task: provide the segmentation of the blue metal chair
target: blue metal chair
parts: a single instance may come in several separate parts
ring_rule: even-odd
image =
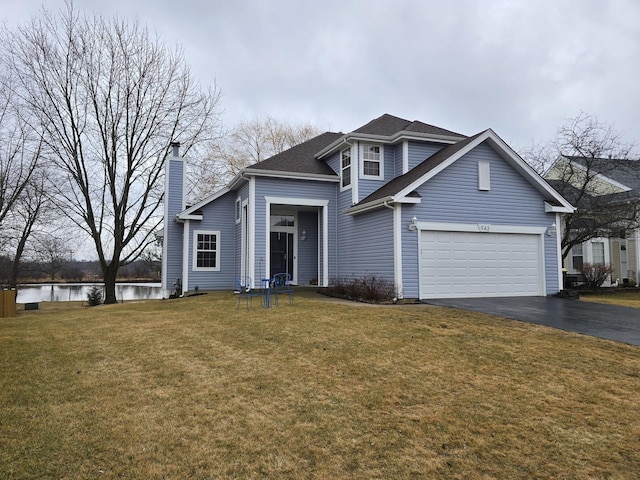
[[[247,303],[247,310],[249,309],[252,302],[252,297],[261,297],[261,304],[263,300],[263,293],[260,289],[256,290],[253,287],[250,277],[236,277],[236,290],[238,293],[238,300],[237,309],[239,309],[242,298],[245,298]]]
[[[291,282],[291,275],[288,273],[278,273],[273,276],[271,283],[272,285],[272,295],[275,295],[275,302],[278,306],[278,298],[280,294],[287,294],[289,297],[289,304],[293,306],[293,295],[294,291]]]

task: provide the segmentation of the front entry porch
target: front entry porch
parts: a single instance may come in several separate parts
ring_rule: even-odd
[[[327,227],[328,201],[304,199],[267,198],[266,207],[266,226],[264,251],[265,257],[264,273],[271,278],[278,273],[290,273],[293,285],[328,285],[328,242]]]

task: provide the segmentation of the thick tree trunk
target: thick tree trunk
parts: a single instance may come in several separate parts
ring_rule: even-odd
[[[111,262],[111,263],[103,267],[103,275],[105,286],[105,293],[104,304],[113,304],[117,303],[116,290],[116,281],[118,269],[118,265],[117,262]]]

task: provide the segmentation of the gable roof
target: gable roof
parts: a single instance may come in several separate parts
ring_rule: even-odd
[[[402,202],[406,197],[410,197],[413,191],[421,185],[486,140],[494,150],[506,160],[536,188],[544,197],[548,204],[548,211],[571,213],[576,209],[559,194],[523,160],[492,130],[488,129],[475,135],[443,148],[406,173],[393,179],[347,210],[346,213],[354,214],[395,202]]]
[[[246,172],[259,171],[285,172],[303,174],[337,176],[337,174],[323,161],[317,159],[314,154],[344,135],[342,133],[326,132],[258,163],[251,165],[245,169]]]
[[[467,136],[418,121],[411,121],[387,114],[382,115],[353,131],[342,136],[317,153],[316,157],[320,159],[349,144],[353,140],[360,140],[391,144],[407,139],[414,139],[446,144],[456,143]]]
[[[448,136],[465,137],[465,136],[442,128],[416,121],[411,121],[387,114],[383,115],[371,121],[359,128],[353,131],[354,134],[365,134],[385,136],[391,136],[403,131],[436,135]]]
[[[640,160],[605,158],[588,158],[577,156],[560,156],[545,174],[551,177],[546,180],[572,203],[582,209],[589,209],[596,205],[600,207],[607,204],[613,205],[630,202],[637,202],[640,198]],[[557,178],[548,174],[562,161],[568,161],[585,170],[589,169],[593,175],[594,181],[606,183],[618,191],[596,193],[592,191],[588,192],[571,184],[569,179]]]
[[[178,218],[182,220],[189,219],[201,219],[201,215],[197,213],[202,207],[232,191],[236,184],[243,179],[242,174],[257,174],[278,176],[329,177],[338,181],[338,175],[323,161],[316,159],[315,153],[323,147],[341,137],[341,133],[326,132],[273,156],[261,162],[251,165],[243,170],[225,187],[202,199],[179,214]]]

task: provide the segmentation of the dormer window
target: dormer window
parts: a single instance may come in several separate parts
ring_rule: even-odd
[[[382,180],[384,176],[383,172],[384,170],[383,165],[383,147],[376,145],[371,145],[363,144],[361,150],[361,178],[366,179],[375,179]]]
[[[351,185],[351,148],[341,151],[341,189],[343,190],[349,188]]]

